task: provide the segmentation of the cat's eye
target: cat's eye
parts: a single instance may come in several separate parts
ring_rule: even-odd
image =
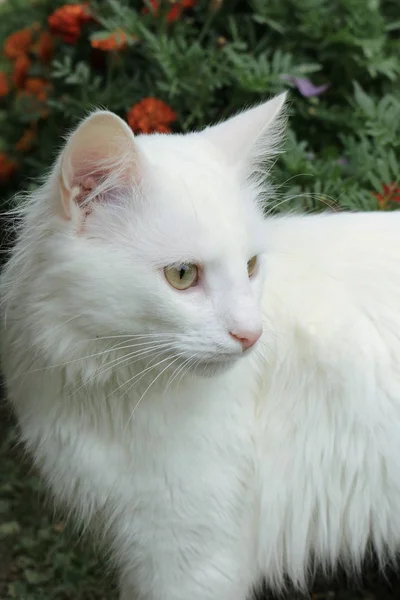
[[[164,274],[166,279],[171,286],[178,290],[185,290],[197,284],[198,276],[198,267],[193,264],[181,264],[177,266],[165,267],[164,270]]]
[[[256,269],[257,265],[257,256],[253,256],[248,262],[247,265],[247,269],[249,277],[251,277],[254,273]]]

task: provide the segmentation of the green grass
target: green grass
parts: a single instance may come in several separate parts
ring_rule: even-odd
[[[6,411],[0,408],[0,600],[115,600],[118,596],[111,572],[107,577],[107,565],[94,550],[88,539],[83,540],[54,513],[48,500],[42,481],[18,445],[18,433],[14,422]],[[393,575],[386,581],[371,570],[365,577],[365,588],[358,591],[347,589],[346,584],[338,580],[333,584],[322,582],[308,599],[317,600],[400,600],[400,581]],[[298,596],[290,594],[284,600],[298,600]]]
[[[4,411],[0,415],[0,517],[0,599],[37,600],[113,600],[117,595],[111,579],[106,577],[107,567],[93,550],[88,540],[80,540],[77,534],[61,520],[56,517],[46,496],[42,482],[37,474],[16,444],[18,436],[14,422],[10,420]]]

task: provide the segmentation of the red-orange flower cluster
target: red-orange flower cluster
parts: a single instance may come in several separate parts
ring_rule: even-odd
[[[35,54],[44,65],[51,60],[54,51],[53,38],[48,31],[43,31],[39,33],[40,28],[40,24],[33,24],[32,26],[15,32],[7,37],[4,43],[4,53],[6,57],[13,61],[14,65],[13,73],[11,78],[14,85],[19,89],[23,89],[31,64],[31,59]]]
[[[14,160],[10,159],[6,153],[0,151],[0,183],[3,183],[9,179],[15,172],[17,168],[17,164]]]
[[[54,39],[49,31],[44,31],[40,34],[39,38],[32,48],[32,52],[34,52],[42,63],[46,64],[50,62],[53,56],[54,52]]]
[[[28,114],[32,113],[35,117],[39,114],[41,118],[46,118],[49,112],[45,103],[52,85],[49,82],[41,78],[28,78],[25,83],[24,88],[19,91],[18,94],[19,99],[24,101],[24,109]]]
[[[198,0],[175,0],[171,2],[171,7],[166,14],[166,20],[168,23],[172,23],[180,18],[184,10],[191,8],[195,6]],[[160,0],[148,0],[151,6],[150,12],[155,16],[158,16],[160,11]],[[144,7],[143,12],[147,14],[150,10],[146,7]]]
[[[0,97],[2,97],[6,96],[9,92],[9,86],[8,79],[7,75],[3,72],[0,72]]]
[[[123,30],[118,30],[109,34],[106,38],[91,39],[91,46],[96,49],[104,51],[111,51],[122,50],[127,47],[128,38],[127,34]]]
[[[25,83],[22,93],[29,95],[36,98],[40,102],[45,102],[48,96],[49,91],[51,87],[50,83],[44,79],[40,78],[28,78]]]
[[[142,133],[167,133],[171,131],[170,124],[178,118],[176,114],[166,103],[156,98],[148,97],[133,105],[127,115],[127,122],[134,131]]]
[[[64,42],[71,44],[75,44],[80,36],[83,25],[87,22],[91,21],[92,17],[89,11],[88,3],[82,4],[67,4],[54,11],[48,18],[48,22],[50,26],[52,33],[62,38]]]
[[[32,114],[32,121],[29,127],[23,132],[21,138],[14,144],[14,150],[18,152],[26,152],[30,150],[36,137],[36,122],[38,115],[45,118],[48,114],[48,110],[45,104],[51,85],[46,79],[37,77],[29,77],[29,71],[33,61],[39,62],[43,65],[49,64],[54,52],[54,39],[49,31],[41,30],[40,23],[35,23],[29,27],[16,31],[7,37],[3,46],[3,53],[11,62],[14,67],[9,78],[4,72],[0,72],[0,97],[4,96],[9,93],[10,83],[16,88],[17,98],[24,100],[23,111]],[[17,171],[18,163],[3,151],[0,155],[0,184],[6,181]]]
[[[27,77],[29,69],[31,65],[31,62],[27,55],[19,55],[16,59],[14,63],[14,70],[12,75],[12,79],[13,83],[16,88],[21,89],[24,87],[25,81]]]
[[[386,208],[389,203],[400,203],[400,184],[397,182],[392,182],[389,184],[384,184],[382,187],[382,193],[380,194],[376,193],[374,194],[378,201],[378,206],[382,209]]]
[[[32,42],[32,33],[33,35],[32,26],[15,32],[7,37],[4,43],[4,53],[6,57],[12,60],[16,59],[22,55],[26,55],[30,50]]]

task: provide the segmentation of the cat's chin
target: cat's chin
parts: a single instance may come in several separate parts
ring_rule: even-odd
[[[211,377],[226,373],[228,371],[235,365],[240,358],[240,355],[235,355],[226,359],[210,359],[198,362],[190,368],[190,372],[196,375],[203,377]]]

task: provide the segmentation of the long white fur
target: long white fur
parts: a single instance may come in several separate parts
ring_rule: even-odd
[[[397,555],[400,539],[400,214],[348,214],[262,218],[260,181],[251,177],[262,150],[266,155],[282,109],[282,97],[203,132],[184,136],[153,136],[133,138],[124,124],[111,114],[97,113],[86,120],[87,136],[73,134],[44,186],[23,206],[20,234],[2,278],[2,359],[9,397],[15,408],[23,438],[57,499],[68,507],[84,525],[99,524],[121,575],[121,600],[245,600],[262,578],[280,590],[287,579],[304,589],[316,565],[332,570],[340,561],[354,573],[373,546],[383,566]],[[203,266],[201,285],[185,292],[174,291],[162,277],[162,266],[191,259]],[[78,167],[83,164],[89,176],[99,166],[108,173],[83,203],[91,205],[88,215],[74,201]],[[262,322],[265,332],[253,351],[245,353],[229,333],[234,327],[254,331]],[[247,278],[246,263],[255,253],[260,256],[259,270],[251,280]],[[63,215],[59,187],[61,178],[71,211]],[[90,165],[91,146],[98,162]]]

